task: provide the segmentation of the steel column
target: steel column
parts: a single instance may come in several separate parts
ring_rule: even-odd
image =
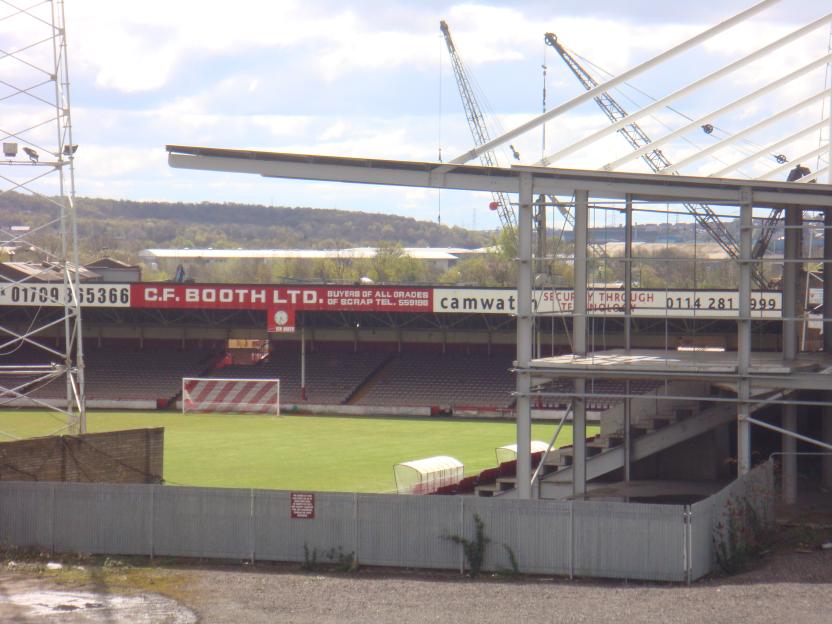
[[[528,173],[520,176],[519,186],[518,234],[517,325],[517,366],[521,369],[516,374],[516,393],[517,489],[518,499],[528,499],[532,497],[530,444],[531,438],[531,409],[530,400],[531,376],[527,369],[532,356],[533,342],[533,317],[532,300],[533,278],[532,245],[533,211],[533,177]]]
[[[300,368],[301,390],[301,400],[307,400],[306,379],[306,349],[305,330],[305,326],[301,325],[301,364]]]
[[[832,446],[832,408],[828,405],[823,408],[822,415],[822,430],[821,437],[822,441],[828,445]],[[822,458],[822,467],[821,482],[823,487],[827,488],[832,488],[832,453],[827,453]]]
[[[824,321],[822,325],[823,347],[825,353],[832,354],[832,210],[828,209],[824,211],[823,280],[823,315]],[[823,408],[821,413],[822,423],[822,438],[824,442],[832,444],[832,391],[825,395],[830,404]],[[823,455],[822,460],[822,485],[827,488],[832,488],[832,455]],[[832,138],[829,142],[830,154],[830,162],[832,162]],[[832,137],[832,125],[831,124],[829,136]],[[832,86],[829,93],[832,98]],[[832,115],[829,119],[832,123]]]
[[[825,209],[824,214],[823,275],[823,309],[822,307],[824,321],[822,325],[823,345],[823,350],[827,353],[832,353],[832,209]]]
[[[583,356],[587,354],[587,256],[589,193],[585,190],[575,190],[574,257],[573,277],[574,281],[573,324],[573,353]],[[574,399],[573,420],[573,460],[574,464],[573,475],[573,496],[583,496],[586,492],[586,402],[583,397],[586,384],[584,379],[576,379],[575,384],[575,391],[579,398]]]
[[[802,212],[798,206],[792,206],[785,209],[785,232],[784,263],[782,277],[783,305],[782,342],[783,356],[785,361],[793,361],[797,355],[798,343],[798,324],[796,320],[799,308],[798,301],[801,291],[798,282],[802,266],[794,261],[802,256],[802,240],[801,236]],[[782,480],[782,501],[787,504],[794,504],[797,499],[797,452],[796,439],[792,436],[782,433],[781,442],[783,457]],[[782,429],[793,432],[797,432],[797,405],[784,405],[782,412]]]
[[[738,460],[738,477],[745,474],[751,469],[751,443],[749,418],[750,412],[750,381],[749,376],[751,356],[751,325],[750,314],[752,263],[753,200],[751,189],[743,189],[741,193],[740,220],[740,255],[739,268],[740,272],[739,295],[739,316],[737,324],[738,356],[738,372],[739,376],[738,387],[738,440],[737,444]]]
[[[629,354],[631,347],[631,301],[632,279],[633,206],[632,194],[627,194],[625,200],[625,235],[624,258],[624,327],[625,349]],[[624,402],[623,432],[624,460],[624,482],[629,482],[631,478],[631,464],[630,460],[631,450],[631,442],[630,435],[632,412],[632,398],[627,398]],[[625,383],[625,394],[630,395],[630,383],[628,379]]]

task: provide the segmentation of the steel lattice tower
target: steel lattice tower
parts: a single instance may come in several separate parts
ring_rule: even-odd
[[[23,406],[51,409],[62,423],[55,433],[86,431],[78,240],[74,201],[74,157],[77,147],[72,138],[64,0],[42,0],[25,6],[5,0],[0,0],[0,130],[4,150],[0,166],[0,261],[0,355],[0,407]]]

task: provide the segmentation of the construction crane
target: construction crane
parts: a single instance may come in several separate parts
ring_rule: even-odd
[[[475,95],[467,72],[455,48],[447,23],[443,19],[440,23],[440,29],[443,34],[449,53],[455,77],[469,127],[477,147],[489,142],[491,138],[481,109]],[[516,216],[507,195],[501,192],[494,192],[493,196],[492,209],[496,209],[503,228],[514,234],[516,227]],[[488,166],[499,166],[495,155],[491,150],[480,155],[481,164]]]
[[[739,259],[740,255],[738,242],[713,210],[706,204],[684,203],[684,207],[693,215],[696,220],[711,236],[716,243],[733,259]],[[559,42],[554,33],[545,33],[545,43],[555,49],[587,91],[599,86],[597,82]],[[593,99],[612,122],[616,122],[629,115],[608,92],[604,92]],[[652,142],[639,125],[634,122],[617,130],[634,149],[639,149]],[[642,158],[653,172],[657,173],[671,166],[670,162],[659,148],[643,154]],[[752,278],[759,288],[766,289],[769,285],[757,264],[752,266]]]

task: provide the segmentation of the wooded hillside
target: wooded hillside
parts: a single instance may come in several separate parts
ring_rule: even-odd
[[[488,234],[397,216],[304,207],[273,207],[248,204],[144,202],[78,197],[76,203],[82,263],[105,254],[136,263],[139,250],[146,248],[311,248],[326,249],[393,244],[409,247],[447,246],[476,247],[489,244],[491,238]],[[0,194],[0,211],[3,226],[20,225],[37,226],[56,217],[56,207],[46,199],[13,193]]]

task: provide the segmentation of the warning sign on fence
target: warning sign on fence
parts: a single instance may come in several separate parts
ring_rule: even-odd
[[[294,492],[290,494],[290,515],[292,519],[314,519],[315,515],[315,497],[314,493],[306,493]]]

